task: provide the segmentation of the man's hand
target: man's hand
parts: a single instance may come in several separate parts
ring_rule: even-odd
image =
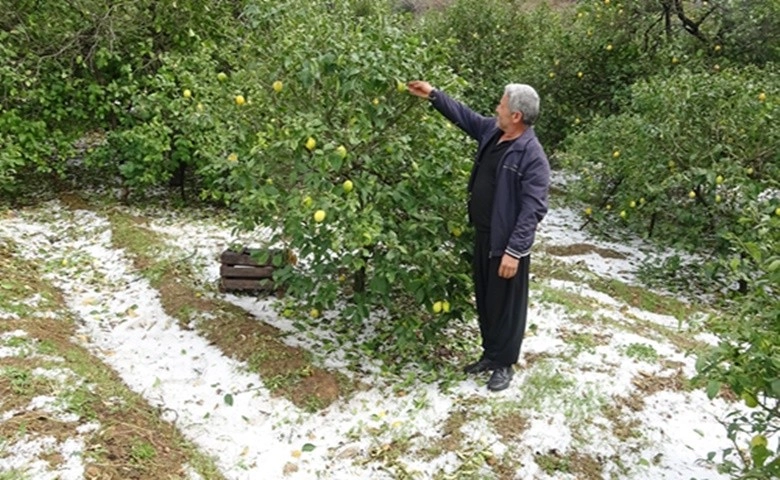
[[[428,82],[415,80],[407,83],[408,91],[413,95],[423,98],[429,98],[429,95],[433,88]]]
[[[513,257],[505,253],[502,257],[498,273],[499,277],[507,279],[510,279],[516,275],[518,269],[519,259]]]

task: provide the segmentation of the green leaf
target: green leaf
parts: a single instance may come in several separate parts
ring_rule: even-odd
[[[301,449],[302,452],[310,452],[314,450],[316,448],[315,445],[314,445],[310,443],[307,443],[303,445]]]
[[[234,399],[232,394],[229,393],[224,395],[224,401],[227,405],[232,406],[233,406],[234,402]]]
[[[772,382],[771,387],[774,395],[778,397],[780,397],[780,379],[777,379]]]
[[[720,391],[721,386],[720,382],[718,382],[714,380],[710,380],[708,383],[706,391],[708,398],[711,399],[715,398]]]

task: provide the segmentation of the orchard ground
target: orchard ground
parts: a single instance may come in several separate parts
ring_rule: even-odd
[[[0,227],[0,479],[71,479],[92,478],[361,479],[426,478],[437,479],[725,479],[706,461],[707,453],[730,447],[720,420],[738,405],[726,391],[712,401],[689,380],[695,373],[693,352],[715,340],[703,327],[707,307],[641,287],[634,276],[638,263],[653,250],[638,241],[608,244],[579,231],[583,217],[565,206],[555,206],[540,227],[533,260],[528,332],[511,388],[495,395],[485,389],[486,377],[467,377],[458,372],[460,365],[478,354],[476,321],[453,321],[436,372],[417,364],[412,357],[398,372],[361,345],[393,324],[378,311],[358,332],[335,311],[322,312],[316,319],[289,301],[219,293],[216,287],[219,277],[219,254],[231,245],[259,244],[267,231],[236,238],[226,213],[152,206],[130,208],[87,194],[62,196],[33,207],[2,211]]]

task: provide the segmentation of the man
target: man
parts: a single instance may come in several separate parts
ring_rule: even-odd
[[[517,361],[526,326],[530,255],[537,225],[546,214],[550,174],[549,163],[532,127],[539,114],[539,96],[531,86],[520,84],[508,84],[492,118],[482,116],[423,81],[408,82],[409,93],[430,100],[433,107],[479,143],[468,186],[469,195],[468,210],[470,220],[476,231],[473,266],[476,299],[483,353],[478,361],[465,367],[466,374],[493,371],[487,385],[491,391],[500,391],[509,387],[513,374],[513,366]]]

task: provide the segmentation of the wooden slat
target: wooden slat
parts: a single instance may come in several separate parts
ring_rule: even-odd
[[[220,269],[220,274],[222,278],[239,278],[262,279],[266,279],[271,278],[274,270],[274,268],[270,266],[259,267],[247,266],[232,266],[222,265]]]
[[[274,256],[280,256],[287,262],[287,256],[285,252],[277,249],[273,250],[251,249],[245,249],[240,252],[229,250],[224,251],[221,255],[221,263],[225,265],[236,265],[259,266],[263,266],[272,265],[272,260]],[[261,253],[260,262],[257,261],[251,256],[256,253]]]
[[[221,289],[225,291],[238,290],[269,291],[273,290],[273,282],[269,280],[259,280],[224,278],[221,281]]]

